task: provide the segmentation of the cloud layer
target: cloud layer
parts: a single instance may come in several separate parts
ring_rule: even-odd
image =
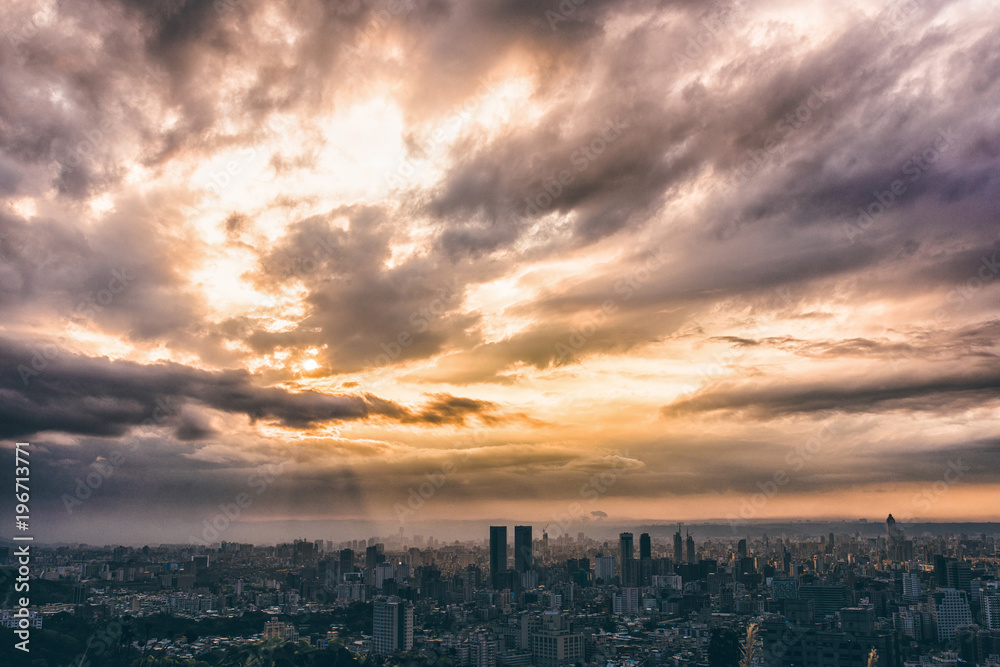
[[[53,535],[70,530],[74,516],[104,522],[140,496],[144,513],[199,517],[243,488],[254,471],[283,464],[256,519],[347,518],[397,526],[409,494],[447,464],[455,469],[419,518],[509,516],[542,522],[566,513],[614,518],[725,518],[779,470],[791,478],[760,516],[790,516],[803,511],[986,518],[1000,496],[996,474],[1000,168],[1000,15],[989,3],[852,1],[808,9],[782,2],[544,2],[169,0],[90,0],[70,5],[21,1],[3,5],[0,61],[0,430],[4,438],[37,442]],[[116,452],[130,454],[71,517],[61,496]],[[913,501],[959,457],[971,469],[928,508]]]

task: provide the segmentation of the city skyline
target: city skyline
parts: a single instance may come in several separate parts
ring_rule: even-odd
[[[736,531],[760,522],[815,521],[992,522],[1000,505],[1000,170],[1000,9],[995,3],[846,0],[803,8],[783,0],[576,2],[413,0],[362,2],[15,0],[0,7],[0,196],[0,448],[11,462],[16,442],[31,442],[31,533],[39,543],[276,543],[294,536],[478,531],[491,522],[542,529],[642,531],[652,524],[715,522]],[[13,526],[13,507],[3,504],[0,521]]]

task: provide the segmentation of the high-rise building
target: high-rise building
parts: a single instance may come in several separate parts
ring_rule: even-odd
[[[683,562],[683,539],[679,525],[678,530],[674,535],[674,559],[675,565]]]
[[[643,560],[651,559],[652,555],[651,548],[651,536],[647,533],[642,533],[640,536],[640,559]]]
[[[640,596],[639,595],[639,589],[635,587],[623,587],[620,592],[613,595],[613,613],[617,614],[632,615],[637,615],[639,611]]]
[[[615,576],[614,557],[598,555],[595,560],[595,578],[602,580],[604,584],[612,584],[615,580]]]
[[[557,611],[548,611],[542,613],[541,628],[531,635],[532,663],[538,667],[559,667],[571,665],[584,660],[584,634],[573,632],[565,618]]]
[[[943,588],[934,594],[932,611],[937,629],[938,641],[942,642],[955,639],[955,628],[972,623],[971,613],[966,592],[951,588]]]
[[[340,574],[354,571],[353,570],[354,553],[352,549],[346,548],[340,551],[339,556]]]
[[[490,637],[489,633],[483,632],[473,632],[468,636],[469,660],[470,667],[496,667],[497,663],[498,647],[498,642]]]
[[[905,572],[902,576],[903,598],[904,602],[910,603],[914,603],[919,601],[921,594],[920,576],[916,573]]]
[[[694,540],[692,536],[688,532],[686,540],[686,554],[688,563],[696,563],[697,559]]]
[[[514,556],[515,571],[519,573],[523,573],[533,569],[532,539],[532,526],[514,526],[514,547],[515,551]]]
[[[737,557],[741,559],[747,557],[747,539],[739,539],[737,546]]]
[[[500,589],[507,570],[507,526],[490,526],[490,578],[491,586],[495,589]]]
[[[384,545],[380,544],[374,544],[367,547],[365,554],[365,566],[366,570],[374,571],[375,567],[380,563],[384,562],[385,558],[383,551],[384,551]]]
[[[376,654],[384,655],[412,650],[413,646],[413,606],[411,602],[401,600],[394,596],[376,598],[374,602],[373,621],[373,649]]]
[[[990,586],[982,590],[980,596],[982,625],[987,630],[1000,630],[1000,588],[998,588],[996,582],[990,582]]]
[[[629,532],[624,532],[619,535],[620,549],[620,563],[624,564],[625,561],[634,557],[633,534]]]

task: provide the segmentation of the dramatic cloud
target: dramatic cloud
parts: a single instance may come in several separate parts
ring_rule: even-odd
[[[141,495],[143,515],[200,517],[247,485],[249,476],[281,465],[255,521],[349,519],[363,525],[496,515],[533,521],[726,517],[779,470],[790,478],[764,515],[915,513],[911,499],[959,458],[968,470],[926,516],[983,518],[1000,497],[998,471],[1000,220],[1000,12],[988,3],[929,1],[907,5],[871,0],[807,7],[780,2],[428,0],[334,2],[323,0],[87,0],[71,3],[16,1],[0,9],[0,435],[37,442],[53,535],[72,528],[61,494],[118,454],[125,459],[82,509],[91,524],[123,517],[122,507]],[[429,479],[446,479],[415,517],[395,507]],[[181,540],[189,524],[174,517],[171,530]]]

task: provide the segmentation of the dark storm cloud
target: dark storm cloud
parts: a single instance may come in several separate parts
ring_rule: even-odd
[[[675,402],[662,408],[665,416],[714,411],[745,411],[760,419],[793,413],[850,412],[878,412],[895,410],[941,412],[959,411],[1000,399],[1000,372],[992,362],[960,373],[944,373],[927,377],[890,376],[874,379],[866,377],[854,381],[845,377],[836,381],[818,382],[801,381],[791,382],[756,380],[753,385],[725,383]]]
[[[457,424],[464,425],[468,416],[473,415],[479,415],[488,423],[493,423],[494,419],[490,414],[497,406],[493,402],[445,395],[435,396],[435,397],[416,414],[409,418],[402,419],[404,422],[411,421],[433,424]]]
[[[224,412],[247,415],[251,420],[274,421],[286,427],[303,428],[329,421],[355,420],[378,416],[421,425],[463,424],[468,416],[477,415],[493,423],[504,421],[493,403],[440,394],[416,411],[370,394],[332,395],[309,391],[293,393],[281,388],[259,386],[259,379],[242,370],[210,372],[172,363],[142,364],[76,355],[50,344],[27,345],[3,338],[0,342],[0,390],[5,398],[0,409],[1,436],[20,437],[43,431],[119,437],[140,424],[173,424],[179,440],[202,439],[214,434],[205,416],[194,407],[199,405]]]

